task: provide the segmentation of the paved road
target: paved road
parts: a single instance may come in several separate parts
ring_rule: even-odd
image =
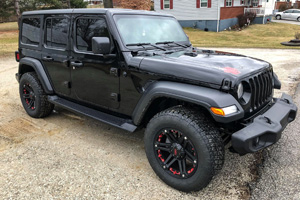
[[[226,161],[223,169],[204,190],[188,194],[177,191],[164,184],[154,173],[149,165],[144,152],[143,137],[143,130],[130,135],[126,132],[91,119],[75,115],[64,110],[58,109],[50,116],[44,119],[35,119],[28,117],[21,106],[18,94],[18,85],[14,77],[17,70],[17,65],[13,58],[0,59],[0,167],[0,197],[4,199],[86,199],[94,198],[99,199],[196,199],[249,199],[251,182],[255,181],[257,177],[257,169],[256,164],[260,162],[259,154],[251,154],[241,157],[226,150]],[[282,91],[293,94],[300,72],[300,62],[299,51],[293,50],[247,49],[221,49],[264,59],[272,63],[283,84]],[[294,131],[293,124],[284,132],[290,141],[300,139],[289,132]],[[275,144],[272,148],[284,151],[289,143],[284,143]],[[258,186],[257,191],[257,197],[261,197],[259,191],[265,190],[264,186]],[[288,185],[288,180],[284,179],[279,183]],[[278,192],[278,196],[283,198],[286,193]],[[267,184],[273,184],[268,178],[262,178],[268,180]],[[291,165],[289,173],[296,167]],[[294,161],[286,157],[290,164]],[[300,149],[296,145],[293,149]],[[276,165],[276,161],[269,160]],[[272,152],[268,155],[273,158]]]
[[[300,22],[291,20],[277,20],[273,19],[272,22],[280,23],[284,23],[291,24],[300,25]]]

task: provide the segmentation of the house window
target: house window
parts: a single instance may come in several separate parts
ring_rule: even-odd
[[[164,8],[170,8],[170,0],[164,0]]]
[[[241,0],[240,3],[240,5],[244,5],[244,0]]]
[[[232,5],[232,0],[226,0],[226,7],[231,7]]]
[[[201,0],[201,8],[207,8],[208,6],[208,0]]]
[[[259,6],[258,5],[258,0],[253,0],[252,2],[252,6],[255,7]]]

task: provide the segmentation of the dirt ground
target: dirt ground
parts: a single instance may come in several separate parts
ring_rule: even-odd
[[[255,166],[261,162],[261,154],[252,154],[241,157],[226,150],[226,161],[223,169],[206,188],[201,191],[187,194],[173,189],[162,182],[155,174],[148,163],[144,152],[143,135],[143,130],[132,134],[85,117],[78,116],[67,111],[56,108],[54,113],[45,119],[33,119],[26,114],[20,103],[18,92],[18,85],[14,75],[17,71],[17,64],[13,58],[1,58],[0,64],[0,197],[4,199],[11,198],[38,199],[61,199],[72,198],[89,199],[93,198],[100,199],[208,199],[250,199],[250,186],[258,177],[258,168]],[[272,63],[276,72],[283,83],[282,91],[293,95],[296,87],[296,83],[299,82],[300,62],[299,50],[240,49],[218,49],[244,54],[266,60]],[[287,129],[284,134],[288,134],[291,129]],[[277,97],[280,92],[276,92]]]

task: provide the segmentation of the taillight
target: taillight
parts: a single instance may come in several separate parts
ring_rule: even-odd
[[[16,61],[19,62],[20,58],[20,54],[17,50],[15,53],[15,55]]]

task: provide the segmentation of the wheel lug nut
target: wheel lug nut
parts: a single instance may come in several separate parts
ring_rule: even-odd
[[[164,164],[163,168],[166,169],[166,166]]]
[[[184,137],[185,140],[187,140],[187,137]]]
[[[157,144],[155,144],[155,147],[157,147]]]
[[[182,173],[182,177],[185,177],[184,173],[183,175]]]
[[[195,161],[194,159],[194,163],[197,163],[196,159]]]
[[[164,130],[165,133],[167,133],[167,130]]]

